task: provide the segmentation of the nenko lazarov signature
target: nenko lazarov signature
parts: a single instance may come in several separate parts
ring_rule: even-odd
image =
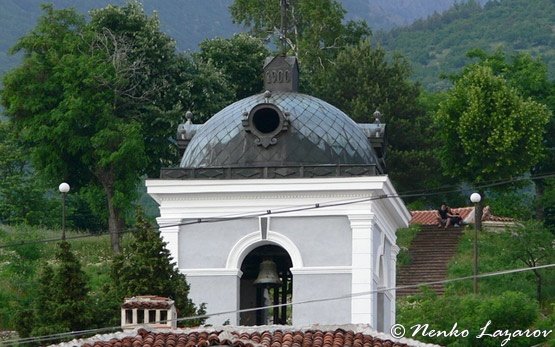
[[[522,330],[516,330],[512,331],[508,330],[495,330],[491,332],[488,332],[488,329],[491,324],[491,320],[487,320],[489,321],[480,329],[480,333],[475,337],[478,339],[485,337],[490,337],[499,338],[506,337],[501,341],[501,346],[503,346],[509,342],[511,338],[520,337],[546,337],[553,332],[550,330],[532,330],[528,329]]]
[[[532,330],[528,329],[522,330],[494,330],[490,327],[492,322],[489,320],[480,330],[475,339],[481,339],[485,337],[498,338],[502,338],[500,345],[505,346],[512,338],[521,337],[534,337],[536,338],[549,336],[552,332],[552,330]],[[467,329],[459,330],[456,321],[450,331],[430,329],[429,324],[417,324],[410,327],[412,333],[412,337],[422,336],[429,337],[468,337],[470,333]]]

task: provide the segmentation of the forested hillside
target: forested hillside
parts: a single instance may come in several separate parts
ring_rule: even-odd
[[[162,2],[154,0],[142,0],[145,10],[150,13],[154,11],[158,12],[160,18],[162,30],[176,40],[178,48],[182,50],[195,50],[199,42],[205,39],[220,36],[228,37],[241,30],[239,26],[233,24],[228,11],[231,0],[212,0],[208,1],[196,0],[166,0]],[[2,30],[0,34],[0,75],[18,63],[19,59],[7,55],[8,50],[16,43],[17,39],[34,27],[37,19],[41,14],[41,3],[48,2],[43,0],[1,0],[0,5],[0,26]],[[110,4],[121,5],[127,1],[123,0],[51,0],[50,2],[57,8],[75,7],[80,13],[86,13],[91,9],[104,7]]]
[[[541,56],[548,65],[551,78],[555,77],[555,2],[551,0],[504,0],[487,2],[483,7],[474,1],[463,4],[458,4],[443,14],[436,14],[425,20],[418,20],[409,27],[397,29],[385,34],[378,35],[379,39],[387,50],[397,51],[406,56],[414,68],[414,79],[419,81],[430,90],[443,90],[451,84],[446,80],[440,80],[439,75],[453,73],[470,61],[465,55],[470,49],[480,48],[487,51],[503,48],[510,52],[528,51],[535,56]]]
[[[435,13],[440,13],[447,10],[456,3],[462,1],[452,0],[384,0],[341,0],[343,6],[347,11],[347,19],[361,19],[367,21],[370,27],[375,30],[381,29],[386,30],[409,25],[418,19],[424,19]],[[479,3],[484,4],[489,0],[479,0]]]
[[[141,0],[147,12],[157,11],[161,21],[161,29],[175,39],[180,50],[196,50],[199,43],[207,38],[222,37],[230,37],[233,33],[243,30],[240,26],[233,24],[228,9],[233,0]],[[117,5],[123,4],[126,0],[1,0],[0,6],[0,75],[19,63],[19,58],[7,55],[8,49],[13,46],[18,39],[32,28],[41,13],[40,4],[46,2],[52,3],[56,8],[75,7],[78,11],[85,13],[91,9],[103,7],[110,3]],[[346,18],[366,20],[373,30],[386,29],[409,24],[419,18],[424,18],[436,12],[446,11],[456,0],[340,0],[347,13]],[[479,0],[483,2],[488,0]]]

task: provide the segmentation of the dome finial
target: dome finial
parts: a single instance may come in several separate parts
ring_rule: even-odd
[[[188,124],[192,124],[193,113],[189,110],[188,110],[185,115],[187,125]]]
[[[269,99],[272,95],[271,91],[267,90],[264,93],[265,102],[268,103]]]
[[[377,109],[376,110],[373,114],[373,115],[375,119],[374,123],[376,124],[380,124],[381,122],[381,120],[380,120],[382,116],[381,112]]]

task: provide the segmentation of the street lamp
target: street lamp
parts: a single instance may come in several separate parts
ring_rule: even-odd
[[[471,202],[474,203],[474,227],[475,225],[474,240],[473,246],[474,250],[473,269],[474,278],[473,276],[473,286],[474,294],[477,294],[478,290],[477,282],[478,268],[478,247],[477,242],[478,236],[479,222],[478,220],[479,218],[481,223],[481,215],[477,214],[478,206],[481,200],[481,197],[479,193],[473,193],[470,197]]]
[[[68,183],[62,182],[59,186],[59,190],[62,194],[62,241],[65,241],[65,229],[66,209],[65,205],[66,196],[70,189],[70,187]]]

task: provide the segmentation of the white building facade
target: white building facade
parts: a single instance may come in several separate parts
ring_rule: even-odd
[[[379,331],[388,331],[395,320],[395,291],[388,289],[395,287],[396,247],[396,229],[408,226],[410,215],[384,171],[381,150],[385,128],[384,124],[358,125],[338,109],[320,100],[297,92],[296,83],[286,79],[297,74],[295,60],[278,57],[268,60],[265,68],[266,92],[239,101],[225,108],[203,125],[183,124],[177,137],[186,148],[179,168],[163,170],[160,179],[146,180],[147,191],[160,206],[159,229],[181,272],[185,274],[191,287],[190,298],[197,304],[206,303],[208,313],[229,312],[211,317],[207,322],[212,324],[255,325],[269,322],[292,325],[366,323]],[[261,261],[269,259],[275,263],[282,283],[264,291],[255,283]],[[236,311],[272,304],[290,303],[289,308],[275,310],[266,316],[251,312],[241,313]]]

